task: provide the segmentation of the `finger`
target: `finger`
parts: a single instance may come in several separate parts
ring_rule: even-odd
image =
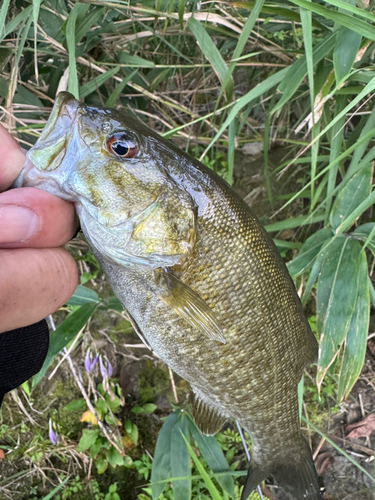
[[[77,285],[77,268],[74,260],[68,252],[60,247],[50,249],[26,249],[0,250],[0,332],[16,329],[36,322],[51,314],[64,304],[73,293]]]
[[[36,188],[21,188],[7,191],[0,194],[0,247],[5,248],[36,247],[55,247],[63,245],[73,237],[78,227],[78,221],[75,216],[74,205],[44,191]]]
[[[25,162],[26,156],[21,150],[17,142],[0,123],[0,142],[1,146],[0,167],[0,192],[10,188],[10,187],[22,169]]]

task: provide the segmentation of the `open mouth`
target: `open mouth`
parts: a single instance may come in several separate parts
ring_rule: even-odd
[[[55,170],[60,164],[65,156],[66,148],[66,141],[69,129],[75,121],[80,104],[73,95],[67,92],[60,92],[57,97],[50,116],[37,142],[27,154],[29,159],[38,170],[47,171]]]

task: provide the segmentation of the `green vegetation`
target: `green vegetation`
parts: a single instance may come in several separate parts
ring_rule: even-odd
[[[375,34],[373,0],[301,0],[233,2],[88,0],[74,2],[59,0],[4,0],[0,6],[0,109],[3,123],[27,149],[34,143],[43,128],[57,91],[66,89],[88,104],[130,108],[138,118],[198,157],[246,195],[260,193],[253,207],[274,237],[300,292],[321,347],[317,366],[306,374],[304,395],[310,412],[302,411],[305,424],[323,428],[327,419],[348,396],[362,369],[365,356],[371,304],[375,308],[375,291],[371,280],[375,251],[373,163],[375,157],[374,64]],[[141,347],[116,298],[103,282],[99,267],[84,241],[77,239],[69,246],[81,270],[81,285],[63,310],[58,312],[47,359],[40,373],[17,394],[0,418],[0,441],[8,462],[0,466],[0,499],[58,498],[112,500],[132,498],[170,500],[239,498],[242,472],[233,469],[246,467],[238,434],[230,429],[212,439],[201,436],[187,413],[167,405],[173,401],[168,370]],[[263,142],[262,167],[254,190],[253,173],[237,174],[241,150]],[[129,385],[118,372],[111,376],[109,365],[117,357],[127,357],[139,364],[138,390],[128,398]],[[176,381],[175,396],[185,402],[186,388],[183,381]],[[127,497],[121,486],[130,474],[135,486]],[[48,439],[48,419],[52,431],[59,441],[53,446]],[[14,478],[26,486],[16,493],[12,492]],[[274,148],[282,150],[278,164],[271,161]],[[44,414],[30,414],[26,399]],[[46,379],[63,357],[64,361],[50,381]],[[179,461],[164,461],[171,454],[181,457]],[[164,405],[156,400],[164,393],[168,395]],[[69,385],[55,381],[68,376]],[[128,346],[119,352],[115,346],[121,343]],[[108,359],[103,339],[110,344]],[[154,451],[157,434],[166,417]],[[97,354],[101,360],[91,367]],[[88,471],[90,481],[82,481]]]

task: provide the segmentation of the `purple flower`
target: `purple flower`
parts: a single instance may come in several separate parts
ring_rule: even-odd
[[[94,356],[96,357],[91,361],[91,353],[89,348],[86,353],[84,364],[85,368],[88,373],[91,373],[92,370],[96,364],[98,360],[98,356]]]
[[[107,358],[107,368],[109,377],[111,377],[113,373],[113,368],[111,364]]]
[[[58,438],[57,440],[57,435],[54,431],[52,425],[52,421],[50,418],[49,423],[49,438],[51,442],[55,445],[57,444]]]
[[[101,356],[99,356],[99,361],[101,376],[102,374],[103,379],[107,378],[108,374],[106,367],[105,367]]]

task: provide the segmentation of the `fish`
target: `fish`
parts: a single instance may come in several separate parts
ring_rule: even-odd
[[[159,358],[190,384],[192,413],[197,426],[204,434],[215,435],[229,418],[233,418],[250,434],[252,445],[251,460],[241,499],[245,500],[265,478],[271,476],[292,500],[317,500],[322,497],[310,449],[300,429],[297,388],[304,369],[317,358],[318,344],[310,328],[292,280],[272,240],[249,207],[227,182],[203,164],[162,137],[128,112],[86,105],[67,92],[60,92],[57,97],[49,119],[35,145],[28,151],[26,164],[15,185],[40,188],[74,204],[85,237],[136,331]]]

